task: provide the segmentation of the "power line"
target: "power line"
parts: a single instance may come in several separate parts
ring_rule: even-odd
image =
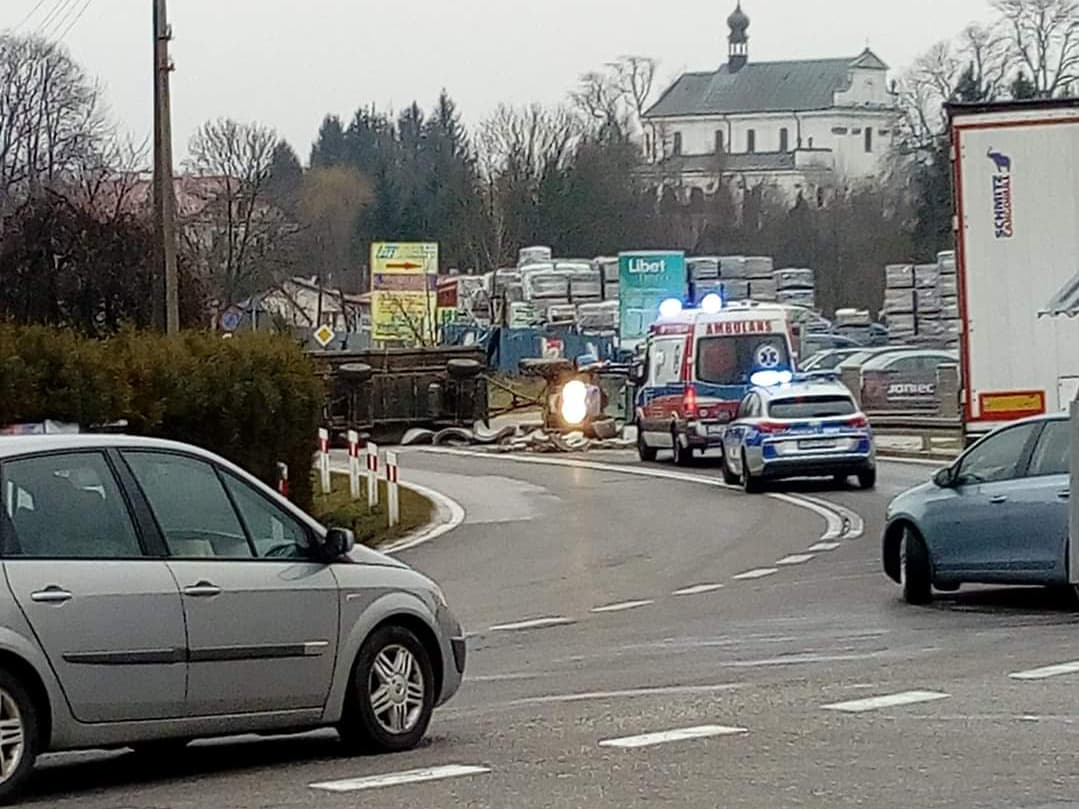
[[[13,30],[17,30],[26,24],[44,4],[47,0],[38,0],[38,1],[19,23],[15,26]]]
[[[81,8],[71,21],[57,37],[56,36],[57,41],[63,41],[71,30],[75,27],[84,15],[94,0],[85,0],[85,1]]]
[[[49,12],[38,26],[37,29],[43,36],[47,36],[47,29],[62,15],[66,15],[67,11],[73,6],[76,0],[58,0],[51,12]]]

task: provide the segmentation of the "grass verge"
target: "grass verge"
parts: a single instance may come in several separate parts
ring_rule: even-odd
[[[357,543],[376,548],[383,544],[401,537],[429,523],[435,514],[435,505],[427,498],[403,486],[399,486],[401,523],[392,529],[388,528],[387,487],[385,481],[379,481],[379,504],[372,510],[368,510],[366,492],[366,479],[361,480],[361,500],[351,501],[348,476],[337,474],[331,475],[332,491],[327,495],[321,494],[317,473],[314,482],[315,495],[312,515],[326,526],[349,528],[354,532]]]

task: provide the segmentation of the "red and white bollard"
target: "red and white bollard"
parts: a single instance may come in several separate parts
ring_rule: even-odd
[[[368,505],[371,510],[379,504],[379,490],[378,483],[379,461],[378,448],[375,443],[368,441],[366,447],[367,485]]]
[[[277,477],[276,482],[277,491],[285,498],[289,498],[289,473],[287,464],[279,462],[277,465]]]
[[[389,524],[391,528],[400,523],[399,480],[398,454],[387,450],[386,457],[386,470]]]
[[[329,444],[329,431],[324,428],[320,428],[318,432],[319,442],[319,464],[322,494],[330,494],[332,488],[331,483],[330,465]]]
[[[360,458],[359,435],[357,431],[353,430],[349,430],[347,434],[348,442],[348,466],[350,482],[350,496],[352,501],[356,501],[360,499],[361,495],[360,478]]]

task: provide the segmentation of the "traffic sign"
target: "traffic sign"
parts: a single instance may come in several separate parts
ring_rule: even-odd
[[[324,324],[315,331],[313,336],[320,346],[324,349],[331,343],[336,335],[333,329]]]
[[[231,307],[220,315],[220,324],[222,329],[227,332],[233,332],[238,329],[242,320],[242,313],[237,307]]]

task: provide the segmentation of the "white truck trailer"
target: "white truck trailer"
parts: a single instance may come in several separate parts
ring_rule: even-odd
[[[969,439],[1016,418],[1068,409],[1079,388],[1079,302],[1079,98],[1070,100],[950,106],[956,221],[964,422]]]

